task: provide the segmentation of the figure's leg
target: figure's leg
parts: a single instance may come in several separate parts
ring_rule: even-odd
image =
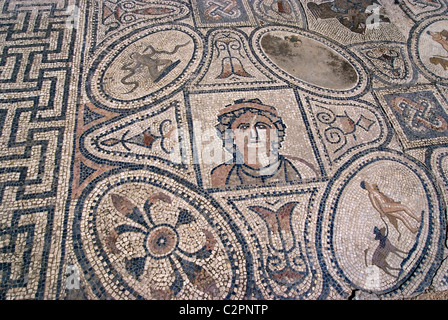
[[[389,215],[387,215],[387,217],[390,222],[398,232],[399,229],[398,228],[398,222],[396,217]]]
[[[397,277],[396,276],[392,274],[389,270],[394,270],[399,271],[402,269],[396,268],[395,268],[391,266],[386,262],[385,261],[385,265],[380,269],[382,270],[387,274],[393,277]]]
[[[385,213],[390,213],[394,212],[403,211],[407,214],[414,219],[419,222],[421,221],[421,217],[419,217],[415,214],[413,212],[410,208],[403,204],[399,203],[386,203],[382,205],[382,208]]]
[[[385,267],[386,268],[390,270],[400,271],[401,269],[402,268],[397,268],[393,267],[386,262]]]
[[[406,215],[402,214],[402,211],[397,211],[399,212],[388,212],[387,215],[395,217],[397,219],[401,220],[406,227],[413,233],[416,233],[418,230],[418,228],[412,226],[412,225],[408,220]]]
[[[398,239],[399,242],[402,234],[401,234],[400,230],[399,232],[398,221],[396,217],[389,215],[387,215],[387,217],[389,221],[394,227],[398,233],[399,234]]]
[[[392,252],[397,255],[397,256],[401,258],[405,258],[407,256],[407,252],[401,250],[397,248],[393,251],[390,252]],[[403,254],[406,256],[404,257],[403,257],[399,254]]]
[[[404,211],[411,217],[418,222],[422,221],[421,220],[421,216],[417,216],[411,209],[404,205],[403,206],[403,211]]]

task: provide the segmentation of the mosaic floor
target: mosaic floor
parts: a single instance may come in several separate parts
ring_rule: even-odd
[[[359,294],[382,299],[414,298],[429,291],[442,293],[448,289],[448,270],[446,238],[446,203],[448,188],[448,0],[335,0],[33,0],[0,0],[0,299],[309,299],[344,300]]]

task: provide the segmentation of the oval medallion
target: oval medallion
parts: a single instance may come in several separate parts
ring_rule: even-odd
[[[110,42],[107,48],[97,57],[90,71],[87,81],[87,91],[92,100],[96,101],[106,108],[114,110],[136,108],[150,104],[164,97],[180,87],[188,80],[192,72],[196,70],[199,63],[199,59],[202,55],[202,41],[196,33],[187,27],[177,25],[140,29],[132,33]]]
[[[439,16],[427,20],[416,28],[411,38],[411,52],[414,59],[422,72],[430,79],[435,81],[439,84],[448,85],[448,18],[445,16]]]
[[[334,184],[330,183],[329,199],[321,209],[324,213],[321,237],[322,250],[329,253],[325,259],[331,273],[343,283],[348,283],[355,288],[380,294],[391,293],[399,287],[400,293],[411,294],[422,285],[423,280],[415,275],[434,272],[434,266],[440,263],[441,253],[445,229],[443,208],[438,197],[432,178],[420,164],[398,153],[384,151],[367,153],[351,162],[349,166],[336,174],[338,178]]]
[[[364,68],[354,57],[350,55],[342,48],[327,40],[305,31],[287,27],[267,27],[254,32],[252,39],[254,48],[260,59],[275,74],[290,82],[299,86],[303,89],[316,93],[327,95],[343,94],[345,96],[352,96],[359,95],[366,87],[368,80]]]

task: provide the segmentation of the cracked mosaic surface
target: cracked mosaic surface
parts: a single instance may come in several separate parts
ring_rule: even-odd
[[[431,290],[435,293],[448,290],[446,201],[448,193],[448,0],[349,0],[254,0],[50,0],[36,1],[0,0],[0,299],[347,299],[359,291],[384,299],[412,298]]]

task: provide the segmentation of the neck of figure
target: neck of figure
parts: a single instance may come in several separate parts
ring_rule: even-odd
[[[261,176],[259,177],[266,176],[270,176],[274,175],[277,171],[281,163],[279,156],[275,156],[277,157],[272,157],[267,161],[261,161],[255,164],[248,164],[246,163],[242,164],[243,173],[244,172],[252,176]]]

